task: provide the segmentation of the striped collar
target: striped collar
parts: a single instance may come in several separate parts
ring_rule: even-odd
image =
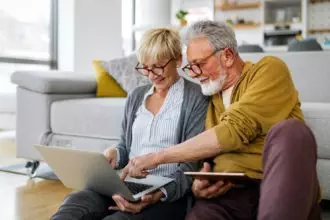
[[[176,92],[181,88],[183,88],[184,82],[183,78],[182,77],[178,77],[180,78],[172,85],[171,86],[169,89],[167,96],[169,96],[169,94],[172,94]],[[143,102],[144,101],[148,98],[147,97],[152,95],[152,93],[153,95],[155,91],[155,87],[153,84],[152,86],[144,96]]]

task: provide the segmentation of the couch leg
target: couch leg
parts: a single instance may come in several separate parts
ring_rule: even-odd
[[[28,175],[31,179],[32,178],[40,164],[40,162],[35,160],[33,161],[28,161],[25,166],[25,168],[29,169],[28,170]]]

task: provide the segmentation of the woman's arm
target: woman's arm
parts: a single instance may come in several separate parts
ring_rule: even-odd
[[[126,136],[129,110],[129,107],[133,104],[131,96],[128,96],[127,100],[126,100],[124,112],[124,117],[122,121],[120,137],[120,139],[118,143],[115,147],[117,151],[117,158],[116,167],[117,169],[121,169],[127,165],[129,157],[128,159]]]

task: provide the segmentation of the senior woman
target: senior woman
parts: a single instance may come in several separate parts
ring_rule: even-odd
[[[105,149],[104,154],[113,168],[120,169],[126,166],[130,158],[161,150],[168,146],[183,142],[203,131],[208,101],[202,94],[199,86],[180,77],[177,70],[181,66],[182,60],[180,37],[176,31],[164,28],[151,29],[143,35],[140,47],[137,54],[139,62],[135,68],[139,73],[149,78],[153,84],[136,88],[129,96],[126,103],[120,141],[116,146]],[[130,203],[118,194],[109,198],[88,190],[81,191],[68,196],[52,218],[53,220],[76,219],[102,219],[106,220],[117,219],[184,219],[186,213],[189,196],[188,196],[192,181],[189,177],[185,176],[183,172],[197,170],[197,165],[193,162],[166,164],[149,171],[154,175],[170,177],[175,180],[154,193],[144,196],[139,203]]]

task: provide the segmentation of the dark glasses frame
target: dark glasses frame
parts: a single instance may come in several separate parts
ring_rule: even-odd
[[[192,76],[188,73],[193,72],[194,74],[195,75],[191,77],[196,77],[202,74],[203,74],[202,67],[202,65],[204,65],[210,57],[214,56],[217,52],[224,50],[226,48],[221,48],[219,49],[214,51],[209,55],[206,57],[201,59],[198,63],[188,64],[182,68],[182,71],[188,75],[190,76]]]
[[[161,76],[162,77],[164,73],[166,67],[173,59],[174,58],[170,59],[167,63],[162,66],[156,66],[152,68],[149,68],[139,67],[140,64],[139,61],[135,67],[136,70],[141,74],[145,76],[148,76],[151,71],[154,75],[159,76]],[[155,69],[160,69],[158,70],[162,73],[159,73],[155,72]]]

